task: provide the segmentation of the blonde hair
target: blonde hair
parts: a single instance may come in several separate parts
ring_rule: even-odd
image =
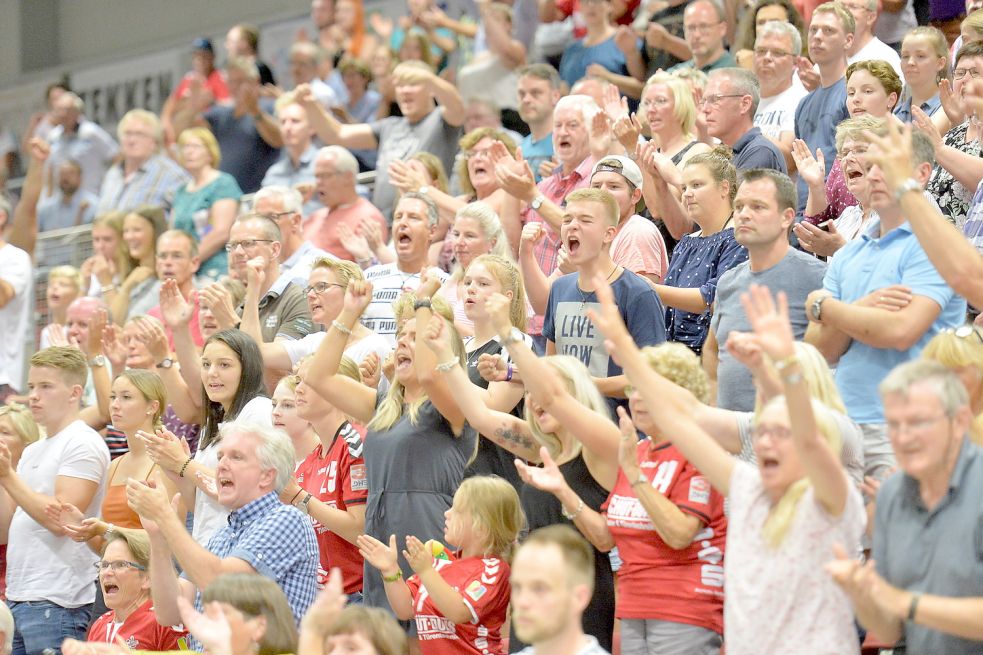
[[[694,67],[692,68],[681,68],[669,74],[686,82],[689,86],[691,90],[698,90],[703,91],[708,83],[708,75],[700,69]]]
[[[706,405],[712,403],[709,380],[698,356],[686,346],[680,343],[672,342],[666,342],[655,346],[649,346],[642,349],[641,354],[652,370],[675,384],[688,390],[702,403]]]
[[[936,334],[926,345],[921,354],[922,359],[935,361],[949,369],[953,370],[966,367],[974,367],[983,381],[983,331],[974,326],[968,326],[974,333],[965,337],[959,336],[953,331],[943,331]],[[975,416],[970,428],[970,436],[975,443],[983,445],[983,413]],[[971,407],[981,398],[968,398]]]
[[[472,529],[483,540],[486,554],[492,554],[506,561],[511,560],[519,533],[526,527],[526,521],[517,492],[510,483],[497,476],[475,476],[464,480],[454,495],[454,505],[460,504],[461,509],[471,515]]]
[[[367,428],[371,430],[384,431],[391,429],[403,416],[405,388],[399,380],[393,379],[386,396],[380,404],[372,420],[368,423]],[[435,302],[432,310],[445,321],[445,329],[450,330],[453,351],[463,369],[466,364],[466,355],[462,339],[451,318],[436,312]],[[408,410],[411,424],[415,426],[418,419],[420,410],[425,402],[429,400],[428,396],[424,393],[409,405]],[[405,327],[405,323],[400,325],[397,340]],[[422,330],[426,326],[418,326],[418,330]],[[434,302],[438,296],[433,297]]]
[[[772,507],[762,527],[762,535],[765,541],[771,548],[776,549],[781,545],[794,519],[799,501],[812,485],[807,475],[790,485],[781,498]],[[817,430],[837,456],[842,448],[842,438],[835,421],[829,408],[817,399],[811,399]],[[762,413],[770,407],[780,405],[788,410],[785,396],[777,396],[769,401],[762,409]],[[761,414],[754,419],[756,426]]]
[[[904,37],[902,43],[902,48],[904,42],[911,38],[924,38],[929,42],[933,49],[936,57],[944,60],[942,65],[936,76],[936,81],[939,82],[943,79],[947,78],[949,69],[949,51],[947,38],[941,30],[931,25],[922,25],[914,28],[907,32]]]
[[[211,131],[203,127],[191,127],[182,131],[178,138],[178,145],[183,146],[190,139],[194,138],[199,140],[209,153],[212,160],[211,167],[218,169],[221,159],[221,152],[219,144]]]
[[[516,152],[516,145],[512,138],[503,130],[489,127],[481,127],[473,130],[461,138],[458,143],[461,152],[464,153],[472,149],[477,143],[486,138],[500,142],[504,145],[510,154],[514,156]],[[457,172],[461,190],[465,196],[470,197],[475,196],[476,192],[470,180],[466,157],[460,157],[457,166]]]
[[[732,152],[728,146],[720,144],[714,147],[711,151],[698,154],[691,157],[684,163],[684,168],[699,165],[707,169],[717,186],[727,181],[729,187],[729,202],[733,204],[737,189],[737,171],[732,162]]]
[[[52,268],[48,273],[47,280],[49,284],[55,279],[61,279],[66,280],[75,287],[76,291],[81,292],[85,283],[78,268],[68,265],[60,265]]]
[[[30,367],[46,367],[59,370],[62,374],[64,380],[71,385],[85,386],[88,374],[88,367],[86,358],[79,349],[67,346],[51,346],[35,353],[30,359]]]
[[[123,219],[128,212],[118,211],[112,211],[96,216],[91,224],[90,230],[99,227],[105,227],[114,231],[117,237],[117,243],[114,258],[120,278],[124,279],[132,269],[132,260],[130,259],[128,249],[122,237],[123,233]]]
[[[567,355],[553,355],[544,357],[542,361],[553,368],[562,377],[571,396],[587,408],[605,416],[609,415],[608,405],[594,383],[586,366],[577,358]],[[531,403],[525,402],[524,417],[533,436],[541,445],[546,447],[551,457],[558,458],[562,451],[562,443],[555,433],[545,433],[540,427],[531,408]],[[583,448],[579,441],[574,440],[571,455],[578,456]]]
[[[441,191],[447,193],[449,189],[449,183],[446,171],[442,162],[438,157],[429,152],[421,151],[413,155],[408,159],[411,161],[419,161],[424,167],[433,183],[432,185]]]
[[[352,280],[359,281],[364,279],[361,269],[353,262],[326,257],[321,257],[313,261],[312,271],[321,268],[327,269],[333,272],[338,279],[338,283],[343,285],[345,290]]]
[[[983,9],[978,9],[970,14],[962,21],[961,26],[971,29],[981,39],[983,39]]]
[[[117,127],[117,135],[120,141],[122,141],[124,132],[129,124],[134,121],[140,122],[150,129],[152,133],[152,137],[155,141],[159,149],[163,142],[163,130],[161,122],[157,115],[145,109],[135,108],[126,112],[120,120]]]
[[[697,109],[690,84],[680,76],[673,74],[662,72],[653,75],[648,79],[642,91],[642,99],[650,87],[662,84],[668,88],[674,99],[674,115],[679,123],[683,135],[690,138],[694,133],[697,114]]]
[[[476,220],[480,230],[485,239],[492,242],[489,253],[505,258],[511,258],[511,249],[501,223],[498,213],[487,204],[479,200],[468,204],[457,211],[454,222],[461,218],[470,218]],[[462,279],[464,271],[458,262],[452,274],[452,279],[456,281]]]
[[[120,541],[124,542],[132,555],[134,561],[142,566],[146,569],[143,573],[149,575],[151,555],[151,548],[148,534],[144,530],[119,527],[115,527],[114,529],[106,534],[102,554],[104,555],[109,544],[115,541]]]
[[[41,431],[28,407],[19,403],[11,403],[13,404],[0,406],[0,418],[6,417],[9,419],[14,431],[25,446],[38,441],[41,436]]]
[[[138,390],[147,402],[157,401],[158,406],[153,415],[153,424],[155,429],[162,427],[161,418],[167,406],[167,393],[163,382],[156,372],[140,369],[128,369],[116,377],[128,379]]]
[[[852,13],[848,10],[839,2],[826,2],[813,9],[813,17],[819,13],[827,13],[835,15],[839,20],[843,29],[846,34],[855,35],[856,29],[856,20]]]
[[[574,202],[595,202],[600,204],[604,207],[605,218],[610,226],[616,227],[620,220],[620,210],[614,197],[610,192],[604,189],[594,188],[582,188],[574,191],[567,195],[565,199],[565,206],[567,207]]]
[[[526,328],[527,317],[525,292],[521,272],[517,265],[508,258],[493,254],[486,254],[475,258],[470,265],[480,264],[486,267],[502,287],[502,292],[512,291],[510,307],[510,321],[513,326],[524,332]]]

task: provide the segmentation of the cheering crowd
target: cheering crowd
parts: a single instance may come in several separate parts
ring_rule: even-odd
[[[243,23],[229,29],[221,68],[211,40],[194,39],[191,69],[158,113],[132,108],[111,134],[86,117],[84,102],[65,82],[52,85],[20,144],[26,172],[19,201],[0,199],[0,599],[0,653],[90,655],[191,649],[218,655],[324,654],[737,655],[764,653],[983,653],[983,318],[983,131],[983,2],[930,3],[920,26],[912,2],[800,1],[477,0],[465,9],[412,0],[398,21],[365,12],[361,0],[312,0],[313,36],[302,31],[290,48],[290,80],[278,80],[258,55],[259,30]],[[76,262],[44,234],[91,232],[92,257]],[[43,322],[33,324],[35,271],[44,285]]]

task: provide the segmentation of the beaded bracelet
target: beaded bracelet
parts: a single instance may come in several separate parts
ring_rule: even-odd
[[[338,320],[333,320],[331,325],[335,328],[342,333],[346,335],[351,335],[353,331]]]
[[[185,462],[181,468],[179,472],[179,477],[184,478],[186,470],[189,465],[193,460],[193,457],[189,457]]]

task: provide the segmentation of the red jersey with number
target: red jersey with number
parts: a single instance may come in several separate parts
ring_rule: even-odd
[[[298,485],[324,503],[344,512],[349,506],[366,503],[368,492],[368,482],[362,452],[363,444],[361,434],[347,421],[339,429],[328,448],[320,443],[295,470]],[[342,571],[345,594],[356,593],[362,590],[363,560],[356,546],[327,528],[311,517],[319,545],[320,559],[318,574],[318,583],[321,588],[327,581],[328,573],[334,566]]]
[[[662,540],[626,476],[620,469],[614,488],[602,509],[606,512],[607,523],[624,564],[618,572],[617,618],[654,619],[700,626],[722,634],[723,628],[724,571],[723,564],[726,528],[722,497],[670,442],[652,446],[648,440],[638,444],[637,457],[641,471],[655,490],[662,494],[684,513],[699,519],[704,525],[687,548],[675,550]]]
[[[116,612],[111,610],[99,617],[92,625],[87,636],[87,642],[110,643],[116,644],[116,638],[121,638],[131,650],[160,651],[187,650],[186,631],[183,626],[162,626],[158,624],[152,606],[152,601],[148,600],[121,623],[116,623]]]
[[[457,655],[463,653],[478,655],[497,654],[501,652],[501,628],[505,621],[510,597],[510,569],[507,563],[497,558],[477,558],[455,559],[449,560],[435,559],[434,567],[445,581],[460,594],[471,614],[471,622],[457,625],[439,611],[417,575],[411,576],[406,582],[413,596],[418,639],[422,655]]]

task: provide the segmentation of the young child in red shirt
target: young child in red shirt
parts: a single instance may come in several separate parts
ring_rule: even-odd
[[[358,545],[363,558],[382,573],[388,599],[399,620],[415,619],[420,648],[422,655],[448,655],[464,653],[483,655],[501,652],[501,628],[505,621],[510,598],[509,563],[515,541],[525,522],[518,495],[513,487],[503,479],[492,476],[466,478],[455,494],[452,506],[445,514],[445,541],[458,546],[458,551],[447,553],[439,542],[423,543],[413,536],[408,536],[403,554],[416,574],[404,581],[398,563],[396,536],[392,535],[387,545],[366,534],[358,537]]]

